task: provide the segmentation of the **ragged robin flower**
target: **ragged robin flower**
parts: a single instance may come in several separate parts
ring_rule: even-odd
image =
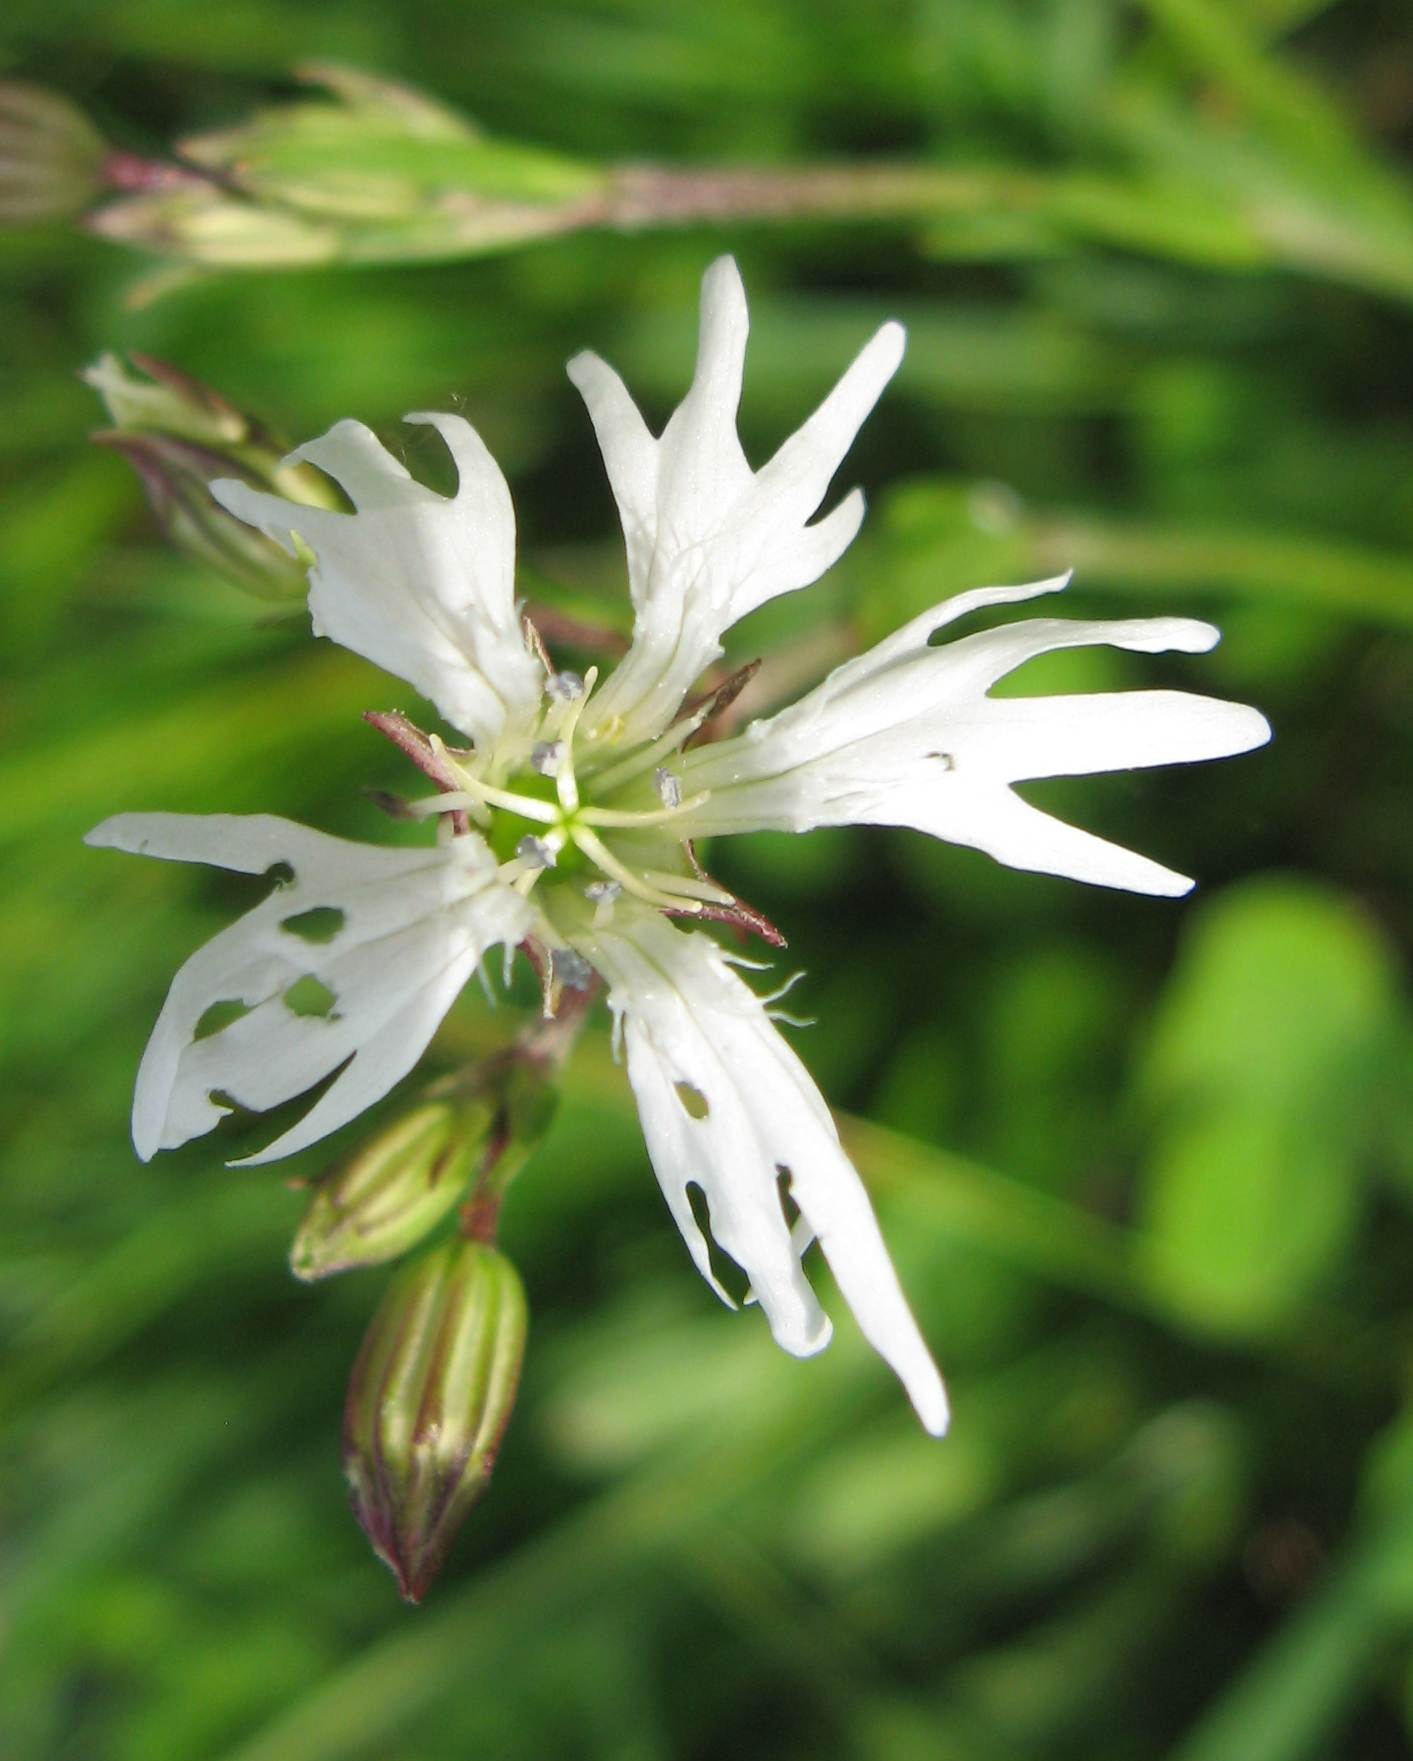
[[[816,521],[831,478],[904,354],[902,327],[885,323],[803,427],[753,472],[736,437],[748,318],[737,266],[724,257],[705,274],[696,375],[682,404],[655,438],[614,370],[589,353],[568,365],[597,433],[623,526],[635,623],[629,654],[606,678],[557,670],[516,605],[513,514],[505,480],[473,428],[458,415],[411,415],[439,429],[459,473],[452,497],[421,486],[363,425],[345,420],[292,455],[341,484],[353,513],[303,507],[234,480],[212,486],[226,509],[290,550],[309,554],[313,629],[383,666],[431,700],[454,737],[422,730],[401,714],[372,716],[434,785],[414,806],[437,826],[425,848],[379,848],[333,838],[277,818],[122,813],[91,832],[91,844],[284,878],[259,905],[191,957],[178,973],[140,1066],[134,1109],[134,1143],[144,1158],[212,1130],[231,1104],[270,1109],[333,1077],[305,1116],[246,1162],[286,1157],[350,1122],[412,1070],[460,990],[492,950],[526,949],[542,978],[547,1013],[601,977],[657,1178],[698,1269],[724,1298],[690,1196],[699,1188],[714,1239],[742,1267],[780,1345],[799,1356],[821,1350],[831,1332],[801,1265],[816,1241],[863,1332],[902,1380],[925,1427],[939,1435],[948,1423],[944,1386],[898,1284],[868,1200],[818,1090],[730,953],[700,923],[770,928],[698,867],[694,839],[853,822],[906,826],[982,850],[1010,865],[1148,893],[1181,894],[1191,883],[1154,863],[1060,822],[1020,799],[1013,782],[1224,757],[1262,744],[1270,730],[1253,708],[1171,691],[994,699],[990,687],[1028,659],[1057,648],[1102,644],[1144,652],[1210,649],[1218,632],[1194,620],[1024,621],[931,641],[978,610],[1059,591],[1065,580],[971,591],[936,607],[836,671],[794,705],[717,742],[701,742],[721,698],[691,696],[733,624],[767,601],[815,582],[853,541],[864,512],[857,489]]]

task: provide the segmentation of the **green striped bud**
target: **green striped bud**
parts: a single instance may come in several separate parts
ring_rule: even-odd
[[[418,1259],[396,1274],[370,1326],[351,1377],[345,1414],[344,1465],[355,1515],[378,1556],[393,1570],[405,1600],[418,1602],[438,1573],[466,1514],[487,1483],[515,1399],[526,1335],[527,1307],[518,1273],[498,1250],[480,1241],[457,1240]]]
[[[357,1153],[316,1183],[291,1249],[291,1267],[298,1278],[311,1282],[346,1270],[383,1263],[418,1243],[456,1206],[483,1162],[496,1117],[494,1098],[488,1095],[465,1104],[431,1102],[415,1108],[366,1143]]]
[[[601,222],[608,179],[603,170],[523,143],[494,140],[452,109],[406,86],[322,63],[296,72],[329,95],[262,109],[232,128],[192,137],[179,144],[183,167],[195,168],[184,182],[137,192],[102,209],[88,224],[105,237],[210,267],[263,268],[337,262],[400,262],[478,254]]]
[[[85,116],[67,99],[36,86],[5,80],[0,81],[0,225],[28,225],[69,219],[90,205],[101,192],[107,145]]]

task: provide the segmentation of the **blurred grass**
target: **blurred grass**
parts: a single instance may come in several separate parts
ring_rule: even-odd
[[[1413,1710],[1409,1379],[1413,1177],[1407,1001],[1413,442],[1407,155],[1413,136],[1413,31],[1401,11],[1360,0],[925,0],[919,4],[578,0],[540,9],[233,0],[214,11],[140,0],[108,13],[20,1],[4,25],[8,65],[70,93],[132,149],[228,123],[277,94],[293,61],[334,56],[422,84],[508,137],[581,158],[779,164],[880,156],[1026,176],[1045,201],[916,224],[737,226],[563,240],[460,265],[211,279],[134,310],[140,259],[69,233],[0,234],[10,331],[0,369],[5,895],[0,934],[6,1145],[0,1248],[0,1753],[29,1761],[441,1761],[464,1757],[856,1756],[872,1761],[1378,1761],[1407,1754]],[[398,782],[395,759],[356,718],[406,693],[163,551],[119,462],[85,446],[99,413],[73,371],[107,346],[166,356],[300,436],[351,413],[391,431],[401,410],[453,402],[476,420],[511,477],[528,565],[576,596],[622,591],[612,507],[561,362],[587,343],[617,362],[660,418],[688,372],[699,269],[722,247],[741,255],[755,315],[743,432],[763,457],[885,313],[908,320],[910,357],[851,461],[874,510],[837,574],[741,632],[740,655],[780,642],[800,663],[963,587],[1077,565],[1072,612],[1197,610],[1227,632],[1206,660],[1068,655],[1046,689],[1161,681],[1258,701],[1277,729],[1269,750],[1226,766],[1042,786],[1035,796],[1202,879],[1184,905],[1097,894],[893,834],[760,839],[718,852],[721,873],[785,926],[805,980],[801,1050],[839,1107],[909,1289],[957,1393],[954,1436],[929,1443],[843,1314],[827,1355],[796,1364],[698,1285],[662,1208],[604,1040],[581,1047],[562,1118],[512,1195],[505,1226],[534,1314],[525,1392],[492,1490],[428,1606],[408,1614],[346,1514],[336,1464],[342,1381],[380,1284],[376,1274],[305,1291],[283,1267],[299,1203],[277,1173],[227,1173],[209,1140],[143,1168],[126,1144],[126,1110],[139,1051],[175,964],[247,896],[230,878],[95,856],[80,832],[125,807],[280,811],[347,835],[385,836],[359,790]],[[469,998],[443,1038],[445,1057],[503,1027]]]

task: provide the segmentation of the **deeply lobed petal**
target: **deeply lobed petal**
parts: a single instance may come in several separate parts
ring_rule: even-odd
[[[1198,761],[1232,755],[1263,744],[1271,733],[1263,715],[1247,706],[1172,690],[996,700],[989,688],[1028,659],[1063,648],[1104,644],[1142,652],[1208,650],[1219,633],[1201,622],[1172,618],[1100,621],[1034,619],[968,635],[938,648],[929,643],[938,630],[969,611],[1060,590],[1068,577],[1023,587],[979,590],[932,609],[862,656],[845,663],[798,703],[729,740],[688,754],[679,764],[683,792],[710,791],[710,798],[682,821],[690,835],[854,823],[908,826],[986,852],[1009,865],[1142,892],[1178,895],[1192,882],[1156,863],[1078,830],[1027,804],[1010,787],[1017,781]]]
[[[471,835],[431,848],[389,850],[334,838],[273,816],[134,814],[115,815],[87,835],[88,844],[259,875],[281,867],[291,872],[262,902],[192,955],[177,973],[142,1060],[134,1098],[133,1137],[142,1159],[211,1131],[230,1109],[223,1096],[257,1111],[280,1105],[338,1071],[337,1077],[302,1119],[246,1163],[260,1163],[294,1153],[342,1126],[382,1097],[415,1065],[457,994],[491,945],[517,943],[531,926],[531,907],[497,878],[495,858],[481,839]],[[300,1013],[298,983],[313,980],[331,999],[325,1012]],[[218,1004],[239,1018],[207,1031]]]
[[[668,724],[695,678],[721,654],[721,636],[730,626],[766,601],[815,582],[851,543],[863,517],[863,498],[856,490],[815,525],[809,525],[858,430],[901,361],[905,334],[897,323],[883,325],[818,409],[758,473],[751,472],[736,429],[748,326],[745,297],[736,263],[725,256],[710,266],[703,280],[698,355],[692,386],[659,438],[654,439],[618,375],[593,353],[576,356],[567,367],[594,423],[623,526],[635,616],[632,651],[586,712],[586,731],[612,728],[624,739],[651,739]]]
[[[215,481],[211,492],[226,509],[294,552],[293,534],[314,554],[309,599],[315,634],[325,635],[410,683],[482,750],[524,744],[540,699],[544,669],[525,647],[514,591],[515,533],[513,510],[505,479],[475,430],[460,415],[413,413],[406,420],[436,427],[458,467],[458,488],[447,498],[416,482],[363,424],[344,420],[291,455],[326,472],[342,486],[357,510],[352,515],[299,506],[235,480]]]
[[[945,1388],[900,1288],[862,1183],[842,1147],[828,1109],[802,1064],[774,1027],[763,1004],[731,970],[722,950],[702,933],[678,931],[661,917],[621,907],[608,928],[575,927],[573,940],[607,979],[652,1165],[698,1270],[729,1301],[712,1271],[708,1244],[693,1213],[689,1191],[701,1190],[715,1240],[745,1271],[778,1343],[798,1356],[825,1347],[831,1330],[803,1273],[801,1257],[816,1238],[865,1336],[900,1377],[925,1427],[938,1436],[947,1428]],[[792,1230],[781,1199],[782,1177],[801,1217]]]

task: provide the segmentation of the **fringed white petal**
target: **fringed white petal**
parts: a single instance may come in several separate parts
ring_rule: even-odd
[[[169,859],[207,863],[248,874],[291,871],[262,902],[196,952],[177,973],[142,1060],[134,1099],[133,1140],[142,1159],[211,1131],[230,1109],[221,1096],[258,1111],[277,1106],[340,1072],[308,1113],[264,1150],[243,1160],[256,1164],[294,1153],[341,1127],[387,1093],[417,1062],[459,991],[491,945],[518,943],[532,922],[530,906],[497,878],[495,858],[481,839],[469,835],[432,848],[384,849],[330,837],[273,816],[138,814],[111,817],[87,835],[88,844]],[[331,999],[324,1013],[301,1013],[297,984],[314,980]],[[220,1003],[238,1006],[238,1018],[208,1032],[206,1019]]]
[[[693,681],[721,652],[721,635],[733,624],[766,601],[816,581],[852,542],[863,516],[863,497],[856,491],[815,525],[809,525],[858,430],[901,361],[905,334],[896,322],[882,326],[811,418],[758,473],[751,472],[736,430],[748,326],[744,289],[734,260],[725,256],[710,266],[703,280],[698,355],[692,386],[659,438],[654,440],[618,375],[594,354],[576,355],[567,368],[593,420],[624,529],[635,618],[632,650],[586,712],[586,730],[612,728],[625,740],[652,738],[668,724]]]
[[[1141,652],[1205,652],[1219,639],[1211,625],[1184,619],[1089,621],[1029,619],[930,647],[935,632],[969,611],[1061,589],[1068,577],[1029,586],[969,592],[922,615],[869,652],[844,664],[800,702],[731,739],[687,754],[678,765],[683,793],[711,792],[708,800],[681,821],[686,835],[859,823],[907,826],[987,852],[1005,864],[1134,891],[1171,895],[1186,892],[1193,883],[1167,868],[1066,825],[1025,802],[1010,788],[1014,782],[1214,759],[1253,749],[1271,736],[1266,719],[1248,706],[1172,691],[1000,699],[988,695],[995,682],[1034,656],[1065,648],[1103,644]]]
[[[940,1436],[949,1416],[943,1384],[898,1283],[862,1183],[842,1147],[827,1108],[808,1074],[771,1022],[763,1004],[731,970],[723,951],[704,934],[677,930],[661,917],[620,907],[611,927],[576,932],[575,943],[606,977],[652,1164],[670,1208],[702,1275],[725,1297],[711,1269],[708,1244],[692,1212],[690,1188],[701,1190],[715,1240],[742,1268],[780,1346],[806,1356],[827,1344],[831,1332],[802,1270],[801,1257],[816,1237],[863,1334],[900,1377],[926,1429]],[[781,1201],[782,1176],[801,1216],[792,1230]]]
[[[364,425],[346,419],[290,456],[317,466],[342,485],[357,511],[350,514],[307,508],[230,479],[214,482],[211,493],[233,514],[293,551],[295,534],[316,556],[309,586],[314,629],[408,682],[434,702],[444,718],[486,750],[527,736],[540,698],[544,669],[526,649],[514,600],[515,531],[512,505],[504,478],[474,429],[459,415],[415,413],[406,420],[435,426],[451,453],[459,473],[456,494],[445,498],[417,482]]]

